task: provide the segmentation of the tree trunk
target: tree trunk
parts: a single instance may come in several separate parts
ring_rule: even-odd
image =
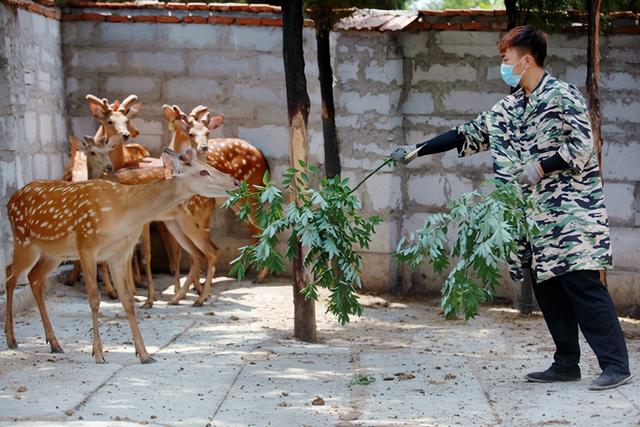
[[[282,3],[283,31],[283,53],[287,99],[288,114],[290,129],[290,141],[291,163],[292,167],[299,167],[299,160],[307,161],[308,145],[308,137],[307,128],[310,102],[306,86],[306,80],[304,72],[303,41],[302,35],[303,27],[303,13],[302,0],[291,0]],[[299,242],[293,262],[294,327],[294,336],[302,341],[316,342],[315,301],[307,301],[301,292],[305,285],[305,276],[302,247]]]
[[[588,9],[588,18],[589,22],[588,29],[587,70],[586,86],[587,90],[588,108],[591,123],[592,133],[599,169],[602,185],[604,185],[602,162],[602,152],[601,117],[599,91],[600,69],[600,20],[601,0],[589,0],[587,5]],[[600,270],[601,279],[605,286],[608,286],[606,270]]]
[[[516,0],[505,0],[505,5],[507,16],[508,21],[507,26],[507,30],[511,30],[517,26],[518,16]]]
[[[330,41],[330,31],[326,31],[316,28],[317,55],[322,103],[322,117],[324,144],[325,164],[325,172],[327,177],[331,178],[341,174],[341,167],[339,150],[339,146],[335,121],[335,110],[333,88],[333,74],[331,64]]]
[[[595,147],[598,163],[600,167],[600,175],[602,178],[602,169],[601,156],[602,146],[600,105],[599,90],[600,68],[600,42],[599,38],[600,26],[600,18],[601,0],[589,0],[588,7],[589,30],[588,39],[587,62],[587,76],[586,83],[588,102],[588,107],[592,130],[593,139]]]

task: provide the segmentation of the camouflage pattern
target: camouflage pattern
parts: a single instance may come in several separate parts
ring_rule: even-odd
[[[574,86],[558,80],[545,73],[540,83],[525,102],[523,89],[505,97],[490,110],[482,113],[476,118],[456,128],[466,139],[458,155],[462,157],[491,149],[495,178],[503,182],[514,181],[528,161],[545,159],[558,152],[571,168],[546,175],[535,187],[523,187],[523,191],[537,202],[540,211],[526,211],[527,216],[534,219],[543,232],[532,240],[534,278],[539,282],[571,271],[593,269],[607,269],[612,267],[612,260],[607,213],[605,208],[603,191],[588,114],[583,96]],[[521,280],[521,258],[525,246],[521,245],[519,256],[511,262],[511,275],[514,280]]]

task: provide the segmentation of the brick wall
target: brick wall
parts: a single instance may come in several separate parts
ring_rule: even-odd
[[[276,179],[288,165],[288,134],[282,58],[282,40],[279,16],[273,8],[251,10],[246,6],[160,4],[155,6],[82,4],[83,9],[63,9],[62,38],[68,129],[76,135],[93,132],[96,126],[84,102],[86,92],[113,99],[136,93],[145,105],[136,124],[143,134],[137,139],[155,155],[170,139],[160,108],[163,103],[176,103],[187,110],[201,103],[225,114],[225,123],[218,135],[243,137],[266,153]],[[365,31],[341,30],[332,35],[338,125],[344,174],[354,182],[366,175],[396,144],[417,143],[448,129],[490,107],[509,91],[499,78],[499,58],[496,47],[499,31],[459,31],[463,28],[485,29],[501,28],[503,18],[485,14],[477,20],[464,14],[465,23],[442,26],[458,17],[435,13],[433,23],[420,19],[403,31]],[[611,220],[616,269],[610,276],[610,286],[616,302],[640,302],[638,261],[640,253],[640,178],[636,164],[640,156],[640,36],[619,34],[602,37],[602,101],[606,194]],[[453,152],[419,159],[406,168],[381,170],[360,192],[366,214],[381,214],[386,219],[378,228],[370,249],[366,253],[365,283],[370,290],[390,290],[397,286],[422,292],[437,291],[442,281],[426,266],[413,273],[399,268],[391,257],[400,235],[418,227],[427,212],[442,211],[447,200],[477,187],[482,179],[492,174],[488,153],[459,160]],[[548,69],[555,76],[577,84],[584,92],[586,36],[556,33],[550,37]],[[310,118],[311,161],[323,162],[319,88],[313,28],[306,28],[304,34],[307,78],[312,107]],[[230,213],[217,211],[211,232],[222,251],[220,271],[250,235]],[[501,294],[511,297],[518,288],[506,280]]]
[[[47,16],[20,8],[16,8],[0,3],[0,197],[2,207],[0,213],[0,292],[4,291],[5,265],[10,262],[11,249],[11,232],[6,216],[5,206],[8,199],[17,188],[35,179],[62,178],[63,165],[67,157],[63,83],[59,12]],[[45,10],[36,5],[37,10]]]

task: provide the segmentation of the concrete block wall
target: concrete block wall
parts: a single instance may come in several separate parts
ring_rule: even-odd
[[[208,105],[211,110],[225,114],[223,126],[214,132],[215,136],[239,137],[245,139],[263,151],[268,159],[273,178],[279,180],[283,171],[289,166],[289,136],[282,56],[282,30],[278,27],[254,27],[248,26],[124,23],[62,22],[68,122],[70,131],[75,135],[94,134],[98,124],[90,115],[84,97],[88,92],[113,100],[135,93],[144,105],[135,123],[142,134],[135,141],[142,144],[156,157],[170,141],[170,134],[161,107],[164,103],[177,104],[187,113],[198,104]],[[220,271],[228,270],[228,262],[236,256],[237,248],[246,244],[251,235],[247,227],[237,223],[233,214],[220,209],[215,212],[212,233],[221,250]],[[314,35],[311,29],[305,29],[305,54],[309,96],[314,107],[320,104],[320,97]],[[310,116],[311,161],[321,164],[323,155],[321,123],[318,113]]]
[[[5,209],[6,203],[16,189],[33,180],[62,178],[64,165],[67,157],[66,132],[64,108],[65,100],[63,88],[60,21],[52,18],[9,6],[2,2],[0,6],[0,195],[1,204],[0,213],[0,292],[4,292],[5,265],[10,263],[12,251],[12,236]]]
[[[244,138],[265,152],[276,180],[288,166],[288,130],[282,59],[282,37],[277,18],[246,18],[208,17],[209,24],[185,23],[205,20],[178,10],[175,17],[129,8],[126,16],[63,13],[61,36],[67,129],[77,135],[95,132],[96,122],[89,116],[84,97],[88,92],[114,100],[136,92],[144,106],[136,124],[143,134],[137,139],[155,155],[169,142],[169,133],[160,108],[163,103],[177,103],[186,111],[201,103],[226,116],[224,125],[215,135]],[[446,130],[490,107],[509,91],[499,77],[498,31],[409,31],[387,32],[343,30],[332,34],[332,45],[338,130],[344,175],[354,184],[379,164],[396,144],[415,144]],[[366,214],[384,216],[369,250],[365,251],[365,283],[368,290],[387,291],[397,287],[423,292],[437,291],[443,281],[426,266],[413,273],[397,267],[391,256],[400,236],[418,227],[429,212],[443,211],[448,200],[479,186],[483,179],[492,175],[489,153],[459,160],[453,152],[421,159],[404,168],[382,170],[358,192]],[[610,286],[616,302],[640,302],[640,293],[634,290],[640,279],[638,264],[640,219],[637,161],[639,157],[640,115],[639,70],[640,37],[636,35],[609,35],[602,38],[602,101],[606,195],[610,213],[616,269],[610,276]],[[584,87],[586,54],[584,36],[551,35],[548,64],[551,74]],[[323,163],[320,103],[314,31],[308,27],[304,29],[307,82],[312,107],[310,116],[311,162]],[[222,250],[219,268],[223,272],[239,246],[246,243],[251,234],[228,212],[217,211],[211,233]],[[502,295],[509,297],[517,295],[518,286],[505,279]]]

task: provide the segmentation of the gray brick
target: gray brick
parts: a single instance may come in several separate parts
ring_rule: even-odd
[[[613,257],[615,267],[620,268],[626,268],[637,269],[639,264],[637,260],[640,260],[640,245],[637,243],[640,242],[640,228],[622,227],[611,227],[611,233]]]
[[[429,66],[428,70],[424,70],[420,67],[415,67],[413,73],[412,84],[416,84],[424,81],[433,82],[443,82],[466,81],[475,81],[477,77],[476,67],[465,63],[456,62],[454,63],[442,65],[443,64],[436,64]]]
[[[164,73],[177,75],[183,73],[185,70],[185,65],[181,54],[177,53],[161,52],[134,52],[127,55],[126,64],[129,69],[140,72],[156,74]]]
[[[161,33],[168,48],[181,48],[218,49],[220,45],[221,39],[220,32],[228,29],[222,26],[204,25],[172,24],[161,25]]]
[[[269,158],[289,158],[289,129],[285,126],[266,125],[258,127],[240,127],[238,133],[238,137],[246,140],[264,153]]]
[[[506,93],[491,93],[461,90],[452,90],[443,97],[444,106],[446,110],[466,114],[476,114],[491,108],[494,104],[508,94]]]
[[[613,183],[606,183],[604,187],[607,211],[612,224],[627,225],[633,225],[635,217],[635,212],[633,208],[634,202],[634,195],[635,185],[631,184]]]
[[[453,199],[458,197],[465,193],[473,190],[472,180],[452,174],[444,174],[442,175],[429,175],[423,176],[413,175],[409,178],[408,185],[408,192],[412,200],[423,205],[435,207],[444,207],[449,199]]]
[[[402,105],[403,111],[406,114],[429,114],[434,112],[434,103],[432,95],[429,93],[420,92],[416,90],[410,90],[405,101]]]
[[[134,94],[138,95],[140,99],[144,100],[144,98],[151,99],[153,93],[153,99],[157,98],[160,85],[160,81],[158,78],[148,77],[122,76],[111,76],[107,78],[104,87],[111,102],[115,98],[120,98],[120,100],[130,94]]]
[[[158,37],[155,31],[167,30],[176,25],[172,24],[159,25],[143,23],[109,23],[98,25],[100,39],[104,47],[114,48],[119,47],[129,49],[135,47],[149,46],[158,47]],[[89,45],[99,46],[100,41],[95,41]]]
[[[166,100],[172,100],[169,102],[184,101],[199,103],[216,96],[222,94],[222,89],[217,81],[212,79],[180,78],[175,78],[166,82],[164,96]]]
[[[280,28],[272,27],[233,26],[229,28],[229,36],[230,49],[266,52],[281,52],[282,48],[282,31]],[[305,47],[309,46],[308,42]]]
[[[204,52],[200,51],[195,53],[195,56],[189,66],[190,74],[196,76],[206,76],[210,77],[219,76],[251,76],[250,63],[249,59],[243,58],[239,59],[222,57],[212,52]]]

